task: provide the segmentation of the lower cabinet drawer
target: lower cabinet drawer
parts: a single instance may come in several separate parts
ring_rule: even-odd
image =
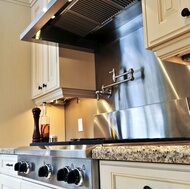
[[[0,172],[5,174],[12,175],[16,176],[17,174],[16,170],[15,172],[14,170],[14,166],[16,162],[17,164],[17,156],[15,155],[0,155]]]
[[[1,174],[0,175],[0,188],[3,189],[20,189],[21,183],[21,179],[12,177],[13,176],[9,176]]]
[[[111,188],[116,189],[133,189],[131,188],[140,189],[190,189],[190,183],[188,184],[184,184],[174,180],[168,180],[156,178],[149,178],[141,176],[137,176],[128,174],[123,174],[113,173],[112,176],[112,184]],[[100,187],[103,188],[105,187]]]
[[[127,162],[111,161],[100,161],[100,181],[101,189],[190,189],[190,165],[174,165],[164,164],[142,163]]]

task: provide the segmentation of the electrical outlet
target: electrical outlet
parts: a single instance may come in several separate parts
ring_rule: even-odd
[[[83,125],[82,118],[81,118],[79,119],[78,120],[78,131],[81,132],[83,131]]]

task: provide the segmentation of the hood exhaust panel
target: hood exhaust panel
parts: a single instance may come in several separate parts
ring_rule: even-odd
[[[107,3],[103,1],[91,0],[93,1],[85,0],[79,1],[81,0],[79,0],[67,11],[61,15],[60,16],[54,24],[56,26],[60,28],[73,33],[82,37],[84,37],[93,31],[98,27],[108,21],[112,16],[117,14],[121,9],[115,8],[117,7],[112,6]]]
[[[46,8],[46,12],[41,12],[26,29],[20,36],[21,40],[36,42],[37,43],[52,44],[52,46],[54,42],[61,44],[59,45],[66,48],[78,49],[90,51],[96,50],[98,40],[102,40],[108,33],[113,31],[121,24],[125,22],[125,18],[121,17],[121,13],[125,13],[125,10],[131,7],[140,0],[74,0],[70,1],[66,0],[51,0]],[[36,37],[36,33],[37,33],[40,29],[41,33],[38,40]],[[54,20],[51,16],[55,16]]]
[[[116,7],[113,6],[104,1],[98,0],[100,1],[94,0],[90,0],[92,1],[86,0],[80,0],[82,1],[78,1],[71,9],[73,11],[90,19],[95,21],[99,23],[103,23],[103,22],[111,17],[121,10]]]
[[[73,6],[58,17],[58,18],[54,23],[55,26],[60,28],[69,32],[71,32],[79,36],[84,37],[93,32],[97,30],[109,22],[118,14],[124,9],[128,6],[134,2],[134,0],[129,0],[125,1],[115,0],[112,1],[108,0],[78,0],[73,3]]]
[[[66,12],[68,13],[63,14],[58,18],[54,24],[54,26],[55,26],[63,30],[65,30],[69,32],[71,32],[79,36],[83,37],[87,35],[87,34],[91,32],[91,30],[97,26],[98,25],[70,11]]]
[[[118,5],[119,5],[124,8],[128,6],[135,1],[131,0],[111,0],[111,2],[113,2]]]

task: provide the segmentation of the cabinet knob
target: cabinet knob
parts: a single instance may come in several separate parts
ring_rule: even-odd
[[[143,189],[152,189],[152,188],[148,186],[144,186]]]
[[[47,85],[45,84],[43,84],[43,88],[47,87]]]
[[[190,15],[190,12],[188,8],[184,8],[181,12],[181,15],[184,17],[186,17]]]
[[[42,87],[40,86],[38,86],[38,90],[42,90]]]

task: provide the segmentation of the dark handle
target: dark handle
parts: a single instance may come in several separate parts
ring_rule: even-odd
[[[11,167],[14,165],[12,164],[7,163],[6,166]]]
[[[148,186],[144,186],[143,189],[152,189],[152,188]]]
[[[45,84],[43,84],[43,88],[47,87],[47,85]]]
[[[42,90],[42,87],[40,86],[38,86],[38,90]]]
[[[184,8],[181,12],[181,15],[184,17],[186,17],[190,15],[190,12],[188,8]]]

